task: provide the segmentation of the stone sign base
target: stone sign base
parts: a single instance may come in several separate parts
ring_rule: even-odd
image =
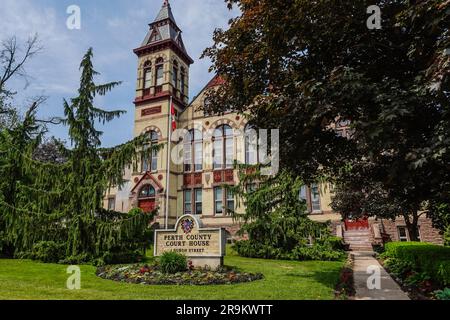
[[[189,261],[192,261],[193,266],[196,268],[209,268],[212,270],[216,270],[223,266],[223,257],[218,257],[220,258],[214,257],[196,257],[190,258],[188,257]]]

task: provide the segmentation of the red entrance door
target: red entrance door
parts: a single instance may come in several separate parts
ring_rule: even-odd
[[[139,203],[139,208],[143,210],[144,212],[149,213],[147,212],[152,212],[155,208],[155,199],[146,199],[144,200],[140,200]]]
[[[368,218],[361,218],[359,219],[353,219],[351,220],[347,219],[345,220],[345,224],[346,230],[365,230],[369,229],[369,227]]]

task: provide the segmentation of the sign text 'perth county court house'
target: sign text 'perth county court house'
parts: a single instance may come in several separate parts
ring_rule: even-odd
[[[185,255],[191,260],[195,267],[203,267],[208,266],[215,269],[223,264],[223,258],[225,254],[225,244],[226,246],[225,231],[223,228],[203,228],[200,220],[196,217],[192,215],[185,215],[178,219],[174,230],[155,230],[155,238],[154,255],[159,256],[168,251],[174,251]]]

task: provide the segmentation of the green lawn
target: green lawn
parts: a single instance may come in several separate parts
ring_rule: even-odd
[[[225,259],[225,265],[235,266],[245,271],[252,272],[262,272],[266,279],[254,282],[235,285],[197,286],[152,286],[121,283],[101,279],[95,276],[95,266],[81,266],[81,290],[69,290],[65,288],[67,279],[66,266],[51,264],[44,264],[26,260],[0,260],[0,299],[57,299],[61,300],[108,299],[144,299],[155,300],[178,299],[196,300],[219,299],[248,299],[252,300],[289,299],[304,300],[333,299],[335,285],[344,262],[322,262],[318,261],[302,262],[266,260],[242,258],[235,255],[231,252]]]

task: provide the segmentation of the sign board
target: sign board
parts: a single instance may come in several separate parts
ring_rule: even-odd
[[[203,267],[207,266],[213,269],[217,268],[223,264],[223,258],[225,254],[225,244],[226,246],[225,231],[223,228],[202,228],[201,220],[192,215],[185,215],[178,219],[174,230],[155,230],[154,255],[159,256],[168,251],[174,251],[186,255],[192,262],[195,267]]]

